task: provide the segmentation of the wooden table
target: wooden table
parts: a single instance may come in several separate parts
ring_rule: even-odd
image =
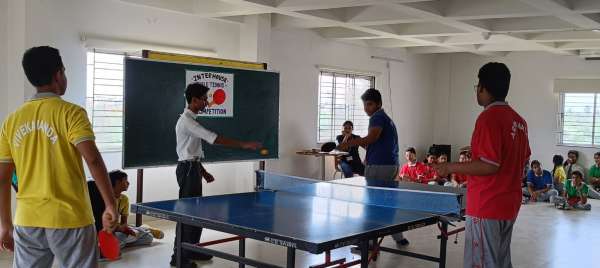
[[[297,151],[295,154],[312,156],[321,158],[321,180],[326,180],[325,169],[326,171],[326,157],[328,156],[337,157],[346,155],[350,154],[347,152],[335,150],[334,150],[330,152],[324,152],[317,150],[313,149],[311,150],[307,150]]]

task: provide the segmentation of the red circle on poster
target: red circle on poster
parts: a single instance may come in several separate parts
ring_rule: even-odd
[[[213,102],[218,105],[220,105],[224,103],[226,98],[226,94],[224,90],[222,89],[217,89],[213,94]]]

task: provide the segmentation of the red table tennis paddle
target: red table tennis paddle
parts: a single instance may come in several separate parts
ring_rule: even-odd
[[[120,247],[118,239],[114,235],[114,234],[104,230],[103,230],[98,233],[98,241],[100,249],[102,256],[110,260],[115,260],[119,257],[120,253]]]

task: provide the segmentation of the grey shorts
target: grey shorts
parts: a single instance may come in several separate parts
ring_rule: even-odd
[[[15,226],[14,231],[14,235],[15,247],[13,268],[49,268],[52,266],[55,256],[58,262],[60,268],[94,268],[98,267],[98,251],[96,230],[94,225],[89,225],[85,227],[69,229],[57,229]]]
[[[481,219],[467,216],[465,226],[465,239],[464,262],[464,268],[512,268],[510,248],[514,220],[501,220]]]

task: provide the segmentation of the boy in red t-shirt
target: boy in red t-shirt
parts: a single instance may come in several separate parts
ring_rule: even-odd
[[[435,167],[440,175],[456,173],[469,175],[469,185],[467,189],[467,214],[465,226],[465,242],[464,267],[512,267],[511,261],[510,246],[513,226],[518,214],[522,198],[521,181],[522,171],[531,154],[528,139],[527,124],[524,119],[509,106],[505,101],[509,89],[510,79],[510,72],[504,63],[487,63],[480,69],[478,74],[479,82],[475,87],[478,104],[485,107],[477,119],[471,141],[472,162],[439,164]]]
[[[461,187],[465,187],[467,186],[468,176],[466,175],[454,173],[452,174],[451,175],[451,181],[446,184],[445,186]],[[470,161],[468,154],[469,154],[468,151],[461,151],[459,155],[459,163],[464,163]]]
[[[425,178],[426,167],[424,163],[417,161],[416,152],[414,148],[411,147],[405,150],[405,158],[407,161],[407,163],[403,165],[400,171],[398,176],[398,180],[419,183],[424,182]]]

